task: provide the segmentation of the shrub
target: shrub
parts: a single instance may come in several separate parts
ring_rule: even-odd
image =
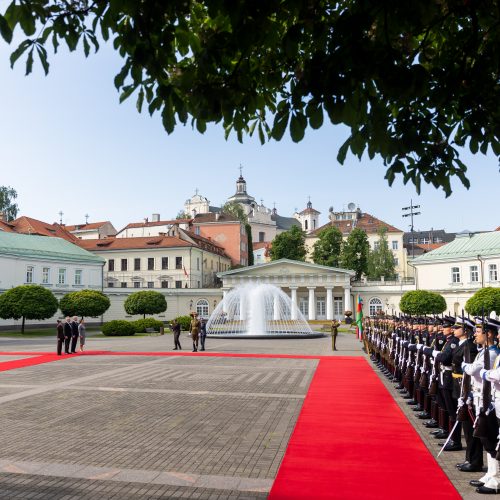
[[[152,318],[144,318],[146,319],[141,319],[131,322],[135,330],[135,333],[145,333],[146,328],[153,328],[158,331],[160,331],[160,329],[163,325],[163,322]]]
[[[135,334],[135,328],[132,322],[124,320],[114,320],[104,323],[102,329],[102,333],[106,336],[131,336]]]
[[[190,323],[192,319],[192,317],[188,315],[184,316],[180,316],[176,318],[177,322],[180,324],[181,328],[181,330],[185,331],[189,331],[190,325]]]
[[[102,292],[95,290],[81,290],[68,293],[61,298],[59,306],[64,316],[78,316],[83,317],[87,316],[94,317],[100,316],[110,308],[110,299]]]
[[[158,314],[167,310],[167,305],[165,296],[159,292],[151,290],[132,293],[125,301],[124,306],[126,312],[131,315],[142,314],[145,319],[145,314]]]
[[[423,290],[417,290],[404,293],[400,300],[399,307],[402,312],[406,314],[418,315],[429,314],[440,314],[446,310],[446,301],[440,294]]]
[[[492,311],[495,311],[497,315],[500,314],[500,288],[487,287],[479,290],[471,297],[468,300],[465,305],[465,309],[469,314],[477,316],[484,314],[488,317]]]

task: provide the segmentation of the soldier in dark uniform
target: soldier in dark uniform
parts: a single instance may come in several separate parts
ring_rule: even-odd
[[[174,335],[174,343],[175,345],[174,350],[182,350],[179,338],[180,338],[181,328],[180,324],[178,323],[176,319],[172,320],[171,328]]]
[[[200,351],[205,351],[205,342],[207,333],[206,328],[206,320],[202,317],[200,324],[200,342],[201,346]]]
[[[465,405],[469,398],[469,394],[463,394],[463,364],[465,360],[465,352],[467,348],[469,352],[469,359],[473,360],[478,353],[477,348],[472,339],[474,326],[474,322],[462,317],[457,319],[454,332],[454,336],[459,339],[459,343],[458,347],[454,349],[452,363],[453,391],[453,398],[463,401],[462,396],[465,397]],[[473,420],[469,417],[461,422],[462,427],[466,444],[465,462],[458,466],[459,470],[465,472],[473,472],[482,470],[483,462],[483,449],[480,440],[473,437]],[[463,325],[461,329],[459,325]]]
[[[62,353],[62,346],[65,339],[64,332],[64,327],[61,321],[57,319],[57,327],[56,325],[57,333],[57,355],[61,355]]]
[[[76,316],[74,316],[72,321],[71,324],[71,353],[76,353],[77,342],[78,340],[79,334],[78,325],[79,327],[78,321]]]
[[[65,354],[70,354],[70,344],[72,332],[71,325],[71,321],[69,316],[67,316],[64,325],[64,336]]]
[[[440,369],[439,382],[439,388],[449,420],[448,425],[448,429],[444,428],[445,432],[436,434],[435,437],[440,438],[447,438],[449,432],[453,427],[456,421],[456,415],[458,403],[457,399],[453,398],[453,388],[452,363],[453,353],[460,340],[452,334],[451,328],[446,328],[444,332],[446,336],[446,342],[441,352],[435,353],[436,360]],[[445,448],[445,451],[458,451],[462,449],[459,424],[457,426],[454,434]]]

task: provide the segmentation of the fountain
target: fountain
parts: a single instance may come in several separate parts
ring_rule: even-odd
[[[298,308],[293,306],[291,300],[286,293],[276,286],[269,284],[247,284],[232,289],[218,305],[210,317],[207,324],[207,335],[214,337],[239,338],[310,338],[324,336],[320,333],[313,331]]]

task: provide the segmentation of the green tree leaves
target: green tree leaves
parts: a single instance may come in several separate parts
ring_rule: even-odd
[[[381,279],[382,277],[387,280],[395,279],[396,274],[395,271],[395,259],[393,254],[389,248],[386,235],[387,229],[383,227],[378,231],[379,237],[378,245],[370,252],[368,257],[367,276],[372,279]]]
[[[307,254],[307,251],[305,247],[305,236],[302,230],[298,226],[294,226],[289,230],[283,232],[276,236],[272,243],[272,246],[270,250],[270,254],[271,260],[276,260],[284,258],[293,260],[304,261]]]
[[[15,189],[5,186],[0,186],[0,212],[2,212],[8,221],[14,220],[17,216],[19,208],[17,204],[13,201],[17,198],[17,193]]]
[[[500,288],[486,287],[478,291],[471,297],[467,301],[465,305],[465,309],[470,315],[480,316],[484,313],[485,316],[489,316],[493,310],[498,315],[500,311]]]
[[[400,300],[399,307],[402,312],[406,314],[416,315],[439,314],[445,311],[447,306],[444,298],[440,294],[423,290],[418,290],[414,291],[411,291],[404,293]]]
[[[153,291],[141,291],[133,293],[125,300],[124,307],[126,312],[131,315],[142,314],[145,319],[145,314],[158,314],[167,310],[167,303],[164,295],[159,292]]]
[[[312,259],[314,263],[325,266],[338,267],[340,259],[342,246],[343,246],[343,237],[341,231],[337,228],[333,226],[321,230],[318,235],[318,239],[313,246]]]
[[[43,320],[51,317],[58,311],[58,301],[52,292],[41,286],[37,285],[21,285],[6,291],[0,295],[0,318],[7,319],[18,319],[22,318],[22,333],[24,333],[25,320]]]
[[[103,315],[109,308],[111,304],[109,298],[102,292],[95,290],[81,290],[79,291],[71,292],[63,296],[60,301],[59,306],[64,316],[96,317]]]
[[[336,159],[342,164],[349,152],[359,158],[379,156],[386,168],[385,177],[391,185],[397,177],[414,184],[418,192],[423,181],[450,194],[454,177],[468,187],[467,169],[460,157],[460,147],[466,147],[474,154],[486,154],[490,148],[496,156],[500,156],[500,116],[498,112],[500,61],[497,54],[500,37],[500,13],[496,1],[468,2],[397,2],[382,0],[375,2],[284,2],[280,0],[261,2],[224,2],[208,0],[183,0],[136,2],[129,0],[114,0],[106,2],[39,0],[12,1],[0,16],[0,36],[10,44],[18,27],[25,37],[11,55],[11,64],[26,56],[26,75],[31,72],[35,57],[39,59],[46,74],[49,69],[46,46],[51,41],[55,52],[62,41],[73,51],[81,47],[86,56],[99,48],[98,39],[110,40],[125,62],[115,81],[122,102],[137,91],[137,110],[146,105],[151,114],[158,112],[167,133],[172,133],[178,123],[186,124],[189,118],[194,129],[204,134],[208,123],[221,123],[226,136],[234,133],[240,142],[245,135],[257,134],[260,141],[281,140],[288,130],[294,143],[303,140],[308,127],[315,130],[324,125],[325,114],[332,124],[345,124],[351,130]]]
[[[340,260],[340,266],[343,268],[353,270],[355,271],[355,279],[360,280],[363,275],[367,273],[368,269],[368,258],[370,249],[368,239],[366,232],[358,228],[354,228],[351,232],[343,244]]]

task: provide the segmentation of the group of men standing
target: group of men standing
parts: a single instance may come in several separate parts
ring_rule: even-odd
[[[199,319],[197,313],[191,313],[191,318],[189,329],[193,344],[193,352],[198,352],[198,346],[200,351],[205,351],[205,344],[207,332],[206,329],[206,320],[203,318]],[[175,345],[174,350],[181,350],[182,348],[180,342],[181,326],[175,318],[171,323],[171,328],[174,335],[174,343]]]
[[[403,396],[435,438],[444,440],[439,444],[444,452],[463,451],[462,435],[465,442],[465,460],[457,464],[459,471],[474,473],[484,472],[484,451],[486,455],[487,470],[480,478],[471,480],[470,484],[481,494],[500,494],[499,432],[500,414],[500,350],[496,344],[500,334],[500,322],[494,319],[478,317],[471,319],[463,315],[458,317],[447,316],[431,318],[426,317],[394,316],[366,319],[363,326],[372,358],[390,380],[394,381]]]
[[[57,319],[57,355],[61,355],[63,344],[64,346],[64,354],[75,354],[79,337],[82,336],[80,350],[83,351],[83,346],[85,343],[83,321],[78,322],[78,319],[75,315],[72,319],[68,316],[66,318],[64,323]]]

